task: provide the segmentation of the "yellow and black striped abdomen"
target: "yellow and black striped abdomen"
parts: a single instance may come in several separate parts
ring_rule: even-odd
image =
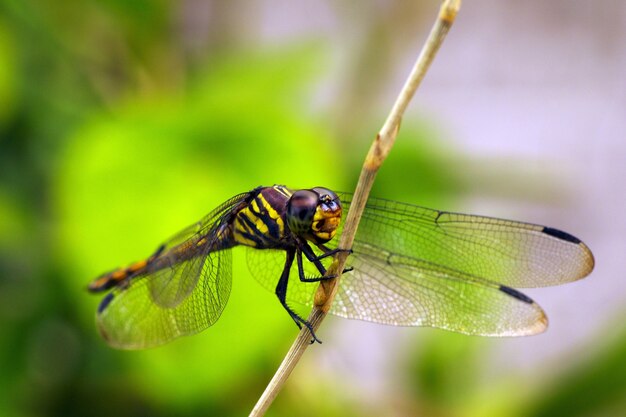
[[[239,244],[256,248],[261,249],[275,248],[279,246],[285,232],[283,217],[288,199],[288,194],[273,187],[269,187],[261,190],[257,196],[245,207],[238,212],[233,222],[233,238]]]
[[[131,276],[139,275],[145,273],[147,267],[152,262],[161,254],[164,249],[163,244],[156,252],[147,259],[136,262],[125,268],[120,268],[102,275],[89,284],[88,290],[92,292],[99,292],[104,291],[118,285],[120,285]]]

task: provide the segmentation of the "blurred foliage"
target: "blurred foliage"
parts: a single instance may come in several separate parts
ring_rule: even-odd
[[[317,114],[310,98],[324,76],[328,54],[315,40],[253,51],[232,40],[225,49],[205,38],[206,53],[198,54],[181,33],[181,3],[163,0],[58,2],[51,0],[0,0],[0,327],[0,411],[6,416],[78,416],[241,415],[249,412],[297,331],[271,293],[262,290],[247,273],[243,252],[236,249],[232,298],[220,321],[211,330],[154,350],[130,353],[111,350],[98,336],[92,319],[99,300],[83,291],[88,281],[102,272],[149,255],[159,243],[233,195],[259,185],[283,183],[293,187],[322,186],[349,191],[356,182],[369,137],[378,129],[366,116],[352,120]],[[394,401],[403,416],[418,410],[426,415],[464,415],[463,409],[485,395],[473,378],[484,354],[480,340],[438,333],[424,341],[423,352],[406,371],[407,395]],[[434,147],[430,139],[441,134],[423,121],[403,126],[402,137],[382,171],[374,191],[378,196],[435,204],[461,191],[459,178],[447,166],[451,151]],[[270,416],[379,415],[391,412],[368,406],[340,380],[326,380],[310,366],[306,378],[292,379],[273,407]],[[551,396],[538,396],[527,415],[558,415],[572,395],[581,398],[588,384],[600,385],[605,377],[614,383],[615,391],[594,392],[598,401],[567,415],[590,415],[623,393],[623,339],[617,351],[610,351],[576,375],[579,383],[555,381]],[[225,8],[212,4],[217,23]]]
[[[553,384],[546,387],[545,392],[526,405],[521,415],[532,417],[563,416],[570,416],[574,417],[594,415],[611,416],[621,415],[626,408],[626,345],[626,332],[620,320],[601,333],[609,336],[611,342],[596,348],[589,347],[588,351],[583,353],[585,360],[568,370]]]

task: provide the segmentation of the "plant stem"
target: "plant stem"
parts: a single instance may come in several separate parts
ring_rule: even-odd
[[[441,7],[436,21],[420,53],[383,126],[377,135],[366,157],[341,236],[338,244],[338,248],[351,248],[360,219],[378,170],[386,158],[395,141],[403,114],[419,86],[445,37],[454,21],[462,0],[445,0]],[[255,417],[264,415],[310,343],[311,337],[309,330],[303,327],[272,379],[250,414]],[[315,296],[314,306],[308,320],[316,331],[330,309],[348,253],[340,252],[336,256],[332,265],[328,270],[327,275],[336,275],[334,279],[321,281]]]

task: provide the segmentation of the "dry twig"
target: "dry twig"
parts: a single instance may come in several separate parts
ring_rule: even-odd
[[[460,7],[461,0],[446,0],[441,6],[438,17],[420,54],[395,103],[388,117],[373,143],[366,157],[338,246],[340,248],[351,248],[359,222],[377,172],[394,144],[399,129],[402,116],[426,73],[453,22]],[[310,343],[311,335],[307,328],[303,327],[274,376],[249,416],[260,416],[264,415]],[[308,319],[314,330],[317,330],[330,309],[348,254],[340,251],[326,275],[334,275],[338,278],[321,281],[315,296],[314,306]]]

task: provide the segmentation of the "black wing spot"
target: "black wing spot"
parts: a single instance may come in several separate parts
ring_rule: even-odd
[[[544,227],[542,231],[544,233],[550,236],[573,243],[574,244],[580,244],[581,242],[578,238],[558,229],[553,228],[549,227]]]
[[[108,293],[102,300],[99,305],[97,310],[98,314],[101,314],[106,308],[114,298],[114,294],[112,293]]]
[[[533,304],[534,302],[533,300],[524,294],[512,288],[502,285],[500,285],[499,289],[503,292],[519,300],[529,304]]]

